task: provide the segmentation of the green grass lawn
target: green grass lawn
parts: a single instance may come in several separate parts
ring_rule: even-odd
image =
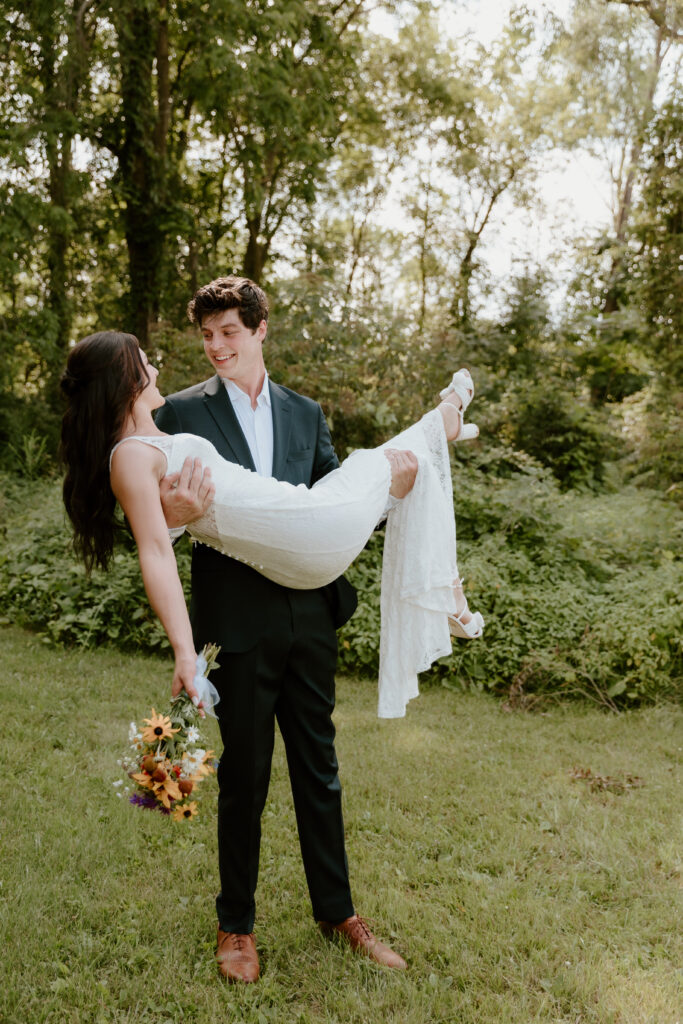
[[[507,714],[489,697],[461,695],[432,685],[398,722],[375,719],[375,689],[371,683],[340,678],[336,716],[352,884],[357,908],[410,963],[407,973],[390,973],[321,938],[311,917],[299,854],[282,744],[278,743],[264,825],[256,930],[263,975],[258,985],[241,988],[222,983],[213,960],[217,876],[213,778],[204,787],[200,820],[183,824],[134,808],[115,796],[116,760],[126,747],[128,723],[165,703],[170,677],[166,662],[109,651],[58,651],[19,629],[2,627],[2,810],[0,1020],[8,1024],[136,1022],[351,1024],[371,1022],[487,1024],[667,1023],[682,1020],[680,916],[680,713],[669,705],[616,716],[581,707],[554,708],[541,715]],[[575,768],[598,776],[595,784],[571,776]]]

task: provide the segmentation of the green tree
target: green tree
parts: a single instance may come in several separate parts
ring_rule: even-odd
[[[644,170],[645,182],[639,207],[635,233],[640,245],[629,263],[635,292],[647,319],[649,343],[658,365],[667,378],[673,377],[679,384],[683,384],[683,354],[680,347],[683,334],[683,266],[681,258],[683,251],[683,103],[679,97],[663,109],[651,127],[649,137],[644,145]]]
[[[544,42],[528,12],[514,10],[499,37],[487,47],[448,37],[442,31],[437,17],[424,8],[416,19],[403,27],[394,50],[397,89],[401,94],[404,129],[413,143],[412,173],[405,207],[414,224],[411,254],[404,266],[405,280],[417,287],[418,321],[425,324],[428,293],[441,312],[446,303],[456,324],[464,329],[472,318],[472,284],[481,267],[477,254],[505,195],[527,207],[534,201],[534,182],[540,157],[551,147],[558,132],[558,116],[565,100],[541,58]]]
[[[370,5],[364,0],[290,0],[285,6],[258,0],[250,5],[230,4],[209,57],[197,71],[196,79],[201,97],[197,104],[222,148],[229,186],[238,189],[240,213],[247,238],[241,268],[251,279],[260,280],[271,257],[274,238],[287,226],[296,230],[297,221],[305,218],[331,158],[346,113],[353,99],[357,55],[362,41],[365,10]]]
[[[575,0],[569,21],[559,34],[555,54],[565,65],[565,84],[570,93],[566,116],[568,132],[607,166],[612,185],[612,226],[609,236],[601,241],[600,248],[604,269],[601,302],[602,314],[612,314],[626,301],[624,272],[627,251],[632,235],[634,206],[643,183],[644,143],[662,101],[677,76],[683,7],[678,0]]]
[[[52,410],[58,408],[58,379],[69,342],[74,314],[71,289],[77,266],[73,252],[85,187],[84,176],[74,169],[74,153],[89,80],[89,59],[96,23],[97,0],[61,0],[55,3],[38,0],[27,0],[21,4],[7,3],[2,13],[3,45],[0,55],[0,69],[6,86],[0,105],[3,126],[2,157],[5,173],[1,184],[7,217],[2,233],[3,246],[2,279],[11,332],[22,336],[16,346],[23,353],[24,379],[29,374]]]

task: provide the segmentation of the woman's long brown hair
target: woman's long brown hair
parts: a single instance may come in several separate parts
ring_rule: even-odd
[[[106,570],[113,552],[116,530],[115,508],[116,501],[110,485],[109,462],[110,454],[137,397],[149,382],[137,339],[132,335],[116,332],[99,332],[84,338],[70,352],[60,384],[68,405],[62,421],[60,455],[66,470],[63,488],[63,500],[74,530],[74,549],[84,562],[89,574],[95,565]]]

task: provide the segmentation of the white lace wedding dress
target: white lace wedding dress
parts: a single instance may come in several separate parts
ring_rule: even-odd
[[[411,449],[420,463],[414,489],[388,512],[382,570],[380,659],[378,715],[385,718],[404,717],[407,701],[418,695],[417,674],[451,651],[447,615],[456,612],[452,584],[457,575],[455,527],[448,449],[441,414],[434,409],[418,422],[377,449],[355,451],[342,465],[309,488],[261,476],[221,457],[209,441],[196,435],[184,433],[164,436],[130,436],[123,441],[138,440],[162,450],[166,456],[169,474],[180,470],[186,456],[199,457],[212,474],[216,497],[205,515],[187,526],[192,539],[246,562],[277,583],[297,589],[319,588],[341,575],[360,552],[389,506],[390,466],[383,448]]]

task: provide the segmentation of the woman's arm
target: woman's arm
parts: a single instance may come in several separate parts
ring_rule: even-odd
[[[136,542],[144,586],[151,605],[161,622],[172,646],[175,657],[175,668],[172,689],[174,697],[184,688],[192,698],[197,695],[193,685],[196,663],[196,655],[188,613],[174,555],[162,509],[159,486],[166,467],[165,457],[159,450],[143,443],[131,441],[117,449],[112,459],[111,480],[112,489],[128,520]]]

